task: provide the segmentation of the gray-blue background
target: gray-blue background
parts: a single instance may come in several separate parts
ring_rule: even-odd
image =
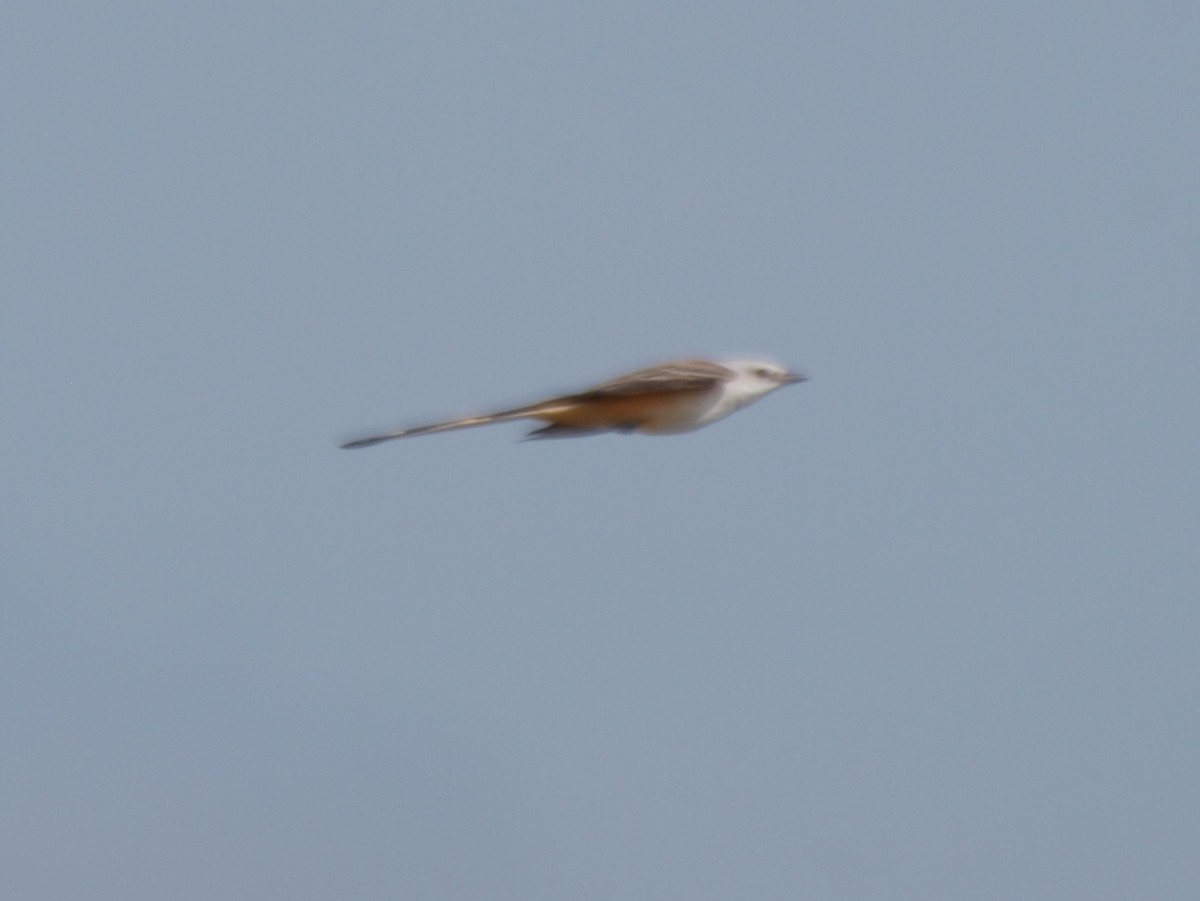
[[[0,872],[11,899],[1198,898],[1200,894],[1200,391],[1200,7],[1190,3],[11,3],[0,17],[3,104],[2,417]],[[519,444],[515,425],[342,453],[336,440],[369,429],[533,399],[675,355],[768,352],[814,378],[694,436]]]

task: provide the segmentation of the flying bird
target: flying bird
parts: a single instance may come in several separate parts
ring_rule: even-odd
[[[530,439],[586,436],[606,432],[638,433],[660,435],[693,431],[725,417],[784,386],[805,381],[808,377],[768,360],[735,360],[720,363],[702,359],[690,359],[665,363],[625,374],[577,393],[558,396],[513,409],[465,417],[384,433],[348,442],[340,446],[349,449],[369,446],[390,440],[468,428],[521,419],[531,419],[546,423],[525,436]]]

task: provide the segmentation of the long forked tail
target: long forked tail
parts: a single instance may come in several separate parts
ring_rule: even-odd
[[[517,409],[468,417],[380,434],[350,441],[339,446],[344,449],[353,449],[366,447],[396,439],[469,428],[528,417],[538,407],[525,407]]]

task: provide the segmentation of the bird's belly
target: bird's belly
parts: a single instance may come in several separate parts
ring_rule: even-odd
[[[541,420],[583,430],[611,430],[634,431],[650,434],[668,434],[693,430],[706,422],[704,415],[714,405],[711,391],[681,393],[676,391],[624,396],[595,398],[540,411],[534,415]]]

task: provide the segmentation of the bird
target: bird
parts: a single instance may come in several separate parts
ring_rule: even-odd
[[[745,359],[720,362],[706,359],[683,359],[639,369],[598,384],[577,393],[560,395],[516,408],[446,420],[351,440],[339,446],[345,449],[362,448],[397,439],[470,428],[528,418],[545,424],[525,435],[526,440],[585,436],[608,432],[665,435],[690,432],[717,421],[757,401],[781,387],[806,381],[808,377],[767,359]]]

